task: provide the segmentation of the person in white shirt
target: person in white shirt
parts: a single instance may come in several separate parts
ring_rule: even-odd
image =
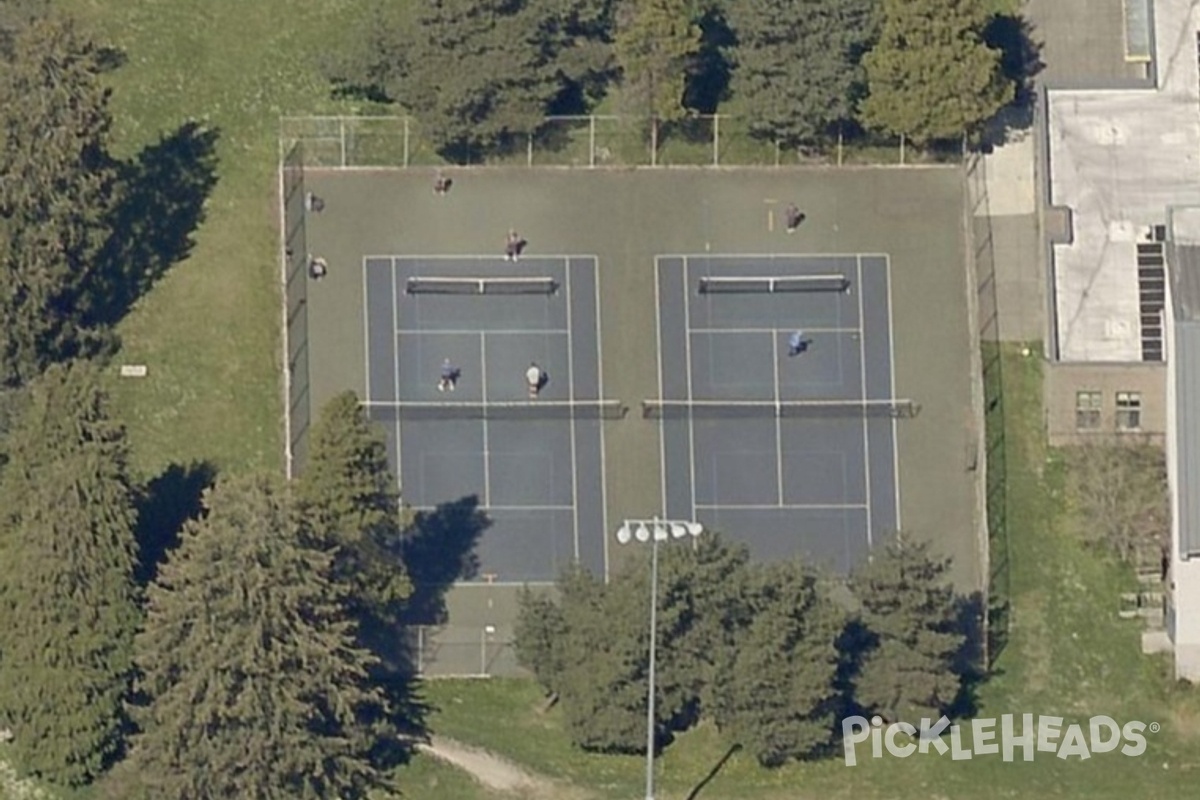
[[[526,372],[526,378],[530,398],[536,398],[544,385],[545,381],[545,372],[535,363],[531,362],[530,366]]]

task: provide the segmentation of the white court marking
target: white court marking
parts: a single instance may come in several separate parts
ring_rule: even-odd
[[[871,511],[871,497],[869,427],[869,419],[865,414],[862,422],[864,463],[864,474],[867,502],[867,534],[868,550],[873,544],[873,537]],[[858,309],[858,317],[861,324],[865,322],[864,309],[864,295],[862,283],[862,263],[861,256],[856,260]],[[863,402],[867,401],[865,350],[865,337],[860,336],[858,340],[860,353],[861,379],[860,395]]]

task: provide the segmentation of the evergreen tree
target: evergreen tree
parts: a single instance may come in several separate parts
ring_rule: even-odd
[[[598,82],[609,68],[610,47],[605,38],[611,22],[613,0],[438,0],[420,4],[413,19],[401,19],[384,7],[374,9],[360,47],[351,50],[326,70],[335,84],[343,91],[396,102],[415,114],[438,151],[453,160],[469,161],[525,141],[526,136],[538,131],[551,108],[562,99],[587,91],[598,92]]]
[[[101,58],[98,48],[77,33],[71,21],[54,15],[38,18],[18,30],[11,45],[11,55],[0,60],[0,187],[0,386],[16,386],[36,376],[50,363],[92,351],[105,336],[92,322],[94,313],[87,290],[96,259],[107,238],[114,172],[104,149],[109,126],[108,93],[100,84]]]
[[[752,596],[753,616],[733,647],[723,650],[726,657],[713,700],[713,717],[723,734],[740,744],[764,766],[777,766],[790,759],[807,757],[832,740],[838,654],[835,642],[844,624],[844,614],[822,593],[815,575],[797,562],[756,569],[759,588]]]
[[[561,585],[564,634],[561,641],[562,666],[556,685],[563,711],[566,733],[577,746],[593,751],[631,753],[645,751],[648,651],[646,619],[648,597],[643,586],[638,592],[636,575],[624,573],[607,586],[585,572],[575,572]]]
[[[295,487],[306,533],[318,547],[332,551],[331,578],[342,587],[362,625],[385,625],[394,622],[403,601],[410,595],[412,589],[400,558],[401,514],[395,480],[390,471],[384,440],[367,419],[354,392],[344,392],[326,403],[311,431],[306,465]]]
[[[28,404],[7,442],[9,460],[0,479],[0,680],[0,729],[12,729],[17,760],[24,768],[60,785],[78,785],[93,779],[120,750],[126,722],[123,705],[131,677],[133,636],[140,620],[134,576],[136,557],[134,497],[128,474],[125,432],[109,418],[108,403],[95,368],[79,364],[54,367],[30,386]]]
[[[981,36],[991,16],[991,4],[985,0],[882,0],[882,26],[879,41],[864,59],[868,82],[868,95],[860,107],[861,120],[869,127],[906,135],[916,143],[957,138],[976,129],[1013,99],[1015,91],[1014,83],[1004,76],[1001,66],[1002,52],[988,48]]]
[[[165,800],[209,800],[220,797],[262,800],[357,800],[384,783],[370,758],[371,749],[391,732],[384,724],[384,700],[368,683],[373,657],[356,647],[353,624],[345,618],[343,599],[326,579],[329,559],[300,543],[292,504],[274,480],[253,476],[220,484],[206,495],[207,516],[184,527],[179,545],[150,588],[147,621],[135,647],[142,704],[137,714],[141,729],[114,785],[117,796]]]
[[[557,694],[557,686],[563,670],[562,644],[567,631],[562,609],[554,599],[544,592],[535,592],[527,588],[519,594],[519,612],[515,632],[516,653],[519,663],[531,671],[538,682],[552,695]],[[559,579],[559,586],[563,587],[574,579],[572,572]]]
[[[664,120],[680,120],[686,113],[683,102],[688,69],[701,48],[701,31],[695,20],[693,4],[687,0],[621,0],[618,10],[614,50],[621,73],[621,85],[624,102],[633,113],[657,116]]]
[[[736,45],[730,50],[734,67],[730,88],[754,135],[790,146],[813,142],[823,136],[834,123],[852,118],[853,104],[864,79],[858,62],[873,33],[872,14],[876,0],[740,0],[729,5],[729,21],[736,36]]]
[[[660,564],[658,608],[658,694],[663,698],[662,709],[677,716],[679,724],[686,724],[724,688],[716,674],[724,657],[734,646],[741,631],[749,624],[755,612],[749,596],[751,574],[748,549],[742,545],[731,544],[714,532],[698,538],[690,547],[680,542],[660,548]],[[637,591],[648,596],[648,577],[645,586]]]
[[[861,623],[873,643],[862,655],[854,685],[856,703],[880,715],[888,722],[905,721],[918,726],[923,717],[936,718],[957,698],[961,678],[952,670],[966,637],[957,629],[958,603],[947,577],[950,560],[933,558],[927,545],[899,536],[882,549],[854,575],[852,584],[861,606]]]

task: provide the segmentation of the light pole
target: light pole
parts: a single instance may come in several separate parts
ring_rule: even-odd
[[[668,520],[653,518],[649,520],[625,520],[616,533],[617,541],[623,545],[633,543],[652,543],[649,628],[650,632],[649,650],[647,718],[646,783],[645,800],[654,800],[655,707],[657,600],[658,546],[660,542],[698,537],[703,531],[702,525],[693,521]]]

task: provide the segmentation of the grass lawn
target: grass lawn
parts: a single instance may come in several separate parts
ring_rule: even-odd
[[[979,717],[994,717],[1005,713],[1061,716],[1084,724],[1091,715],[1109,715],[1121,724],[1132,719],[1163,726],[1158,734],[1147,734],[1147,751],[1139,757],[1100,753],[1088,760],[1060,760],[1051,753],[1038,753],[1033,763],[1006,763],[997,755],[956,762],[945,756],[869,759],[869,750],[860,750],[860,766],[848,769],[840,759],[764,772],[742,754],[735,754],[696,798],[940,798],[1086,797],[1092,800],[1189,794],[1200,776],[1200,703],[1193,692],[1175,686],[1166,678],[1166,662],[1141,656],[1138,625],[1117,619],[1117,596],[1130,580],[1126,573],[1081,547],[1071,532],[1070,510],[1064,507],[1062,463],[1046,446],[1041,428],[1041,362],[1007,346],[1002,353],[1003,417],[1007,455],[1007,516],[1012,564],[1012,628],[1007,647],[999,655],[995,677],[978,691]],[[538,687],[521,681],[440,681],[427,684],[428,699],[440,709],[432,721],[437,732],[495,750],[534,770],[592,790],[598,798],[638,797],[644,761],[639,757],[598,757],[573,750],[563,735],[557,713],[538,714]],[[666,751],[659,764],[662,799],[685,798],[727,751],[712,729],[702,728],[686,734]]]
[[[217,130],[218,181],[206,205],[206,218],[194,235],[195,249],[150,292],[121,324],[122,362],[147,364],[148,378],[120,382],[115,396],[129,427],[138,473],[151,478],[172,463],[208,462],[219,469],[278,468],[283,463],[279,340],[277,154],[278,117],[283,113],[353,112],[352,108],[332,102],[316,65],[320,52],[331,47],[367,0],[174,0],[59,0],[89,30],[123,51],[128,61],[111,75],[114,151],[126,158],[194,118]]]

